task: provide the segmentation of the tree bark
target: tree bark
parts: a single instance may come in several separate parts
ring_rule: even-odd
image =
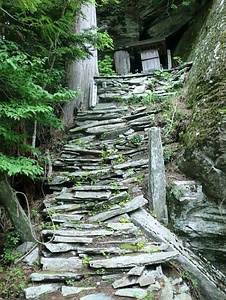
[[[7,177],[5,173],[1,172],[0,173],[0,205],[2,205],[6,211],[12,223],[20,237],[22,241],[22,242],[33,241],[35,240],[35,234],[31,224],[27,216],[21,206],[17,198],[10,185]]]
[[[66,127],[71,127],[74,122],[74,113],[76,109],[80,108],[89,109],[90,88],[93,81],[94,76],[98,76],[98,69],[97,50],[93,48],[89,45],[85,45],[88,46],[91,54],[89,57],[83,60],[81,59],[77,61],[73,62],[69,68],[68,75],[69,80],[68,85],[70,89],[78,91],[79,89],[80,93],[76,98],[65,105],[63,110],[62,119],[63,125]],[[94,4],[91,3],[82,7],[82,10],[75,24],[74,29],[75,33],[82,33],[84,30],[96,25],[96,9]]]

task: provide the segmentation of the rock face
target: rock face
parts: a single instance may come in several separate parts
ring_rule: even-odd
[[[217,204],[213,202],[209,202],[202,190],[202,186],[194,181],[175,181],[172,185],[168,197],[170,221],[178,235],[180,235],[184,240],[187,246],[200,252],[220,269],[225,272],[226,243],[225,240],[226,233],[225,218],[225,214],[219,214],[219,208]]]
[[[203,185],[203,190],[207,197],[206,199],[205,212],[212,217],[206,218],[206,225],[214,233],[208,237],[209,246],[216,237],[217,233],[213,220],[220,219],[226,214],[226,205],[225,201],[226,191],[226,113],[225,86],[225,62],[226,58],[225,45],[225,38],[226,22],[225,18],[226,10],[225,1],[214,0],[210,12],[200,34],[199,41],[196,48],[196,57],[188,79],[187,102],[193,110],[193,113],[185,137],[185,150],[180,159],[180,166],[181,170],[191,177],[197,179]],[[226,233],[223,233],[222,240],[226,238]],[[214,252],[217,256],[218,251]],[[213,204],[215,208],[213,211]]]
[[[207,9],[209,2],[208,0],[201,0],[201,4],[199,0],[190,1],[189,5],[185,5],[178,3],[183,1],[174,1],[173,5],[169,0],[143,0],[139,1],[133,0],[128,1],[124,0],[117,4],[110,4],[97,8],[97,13],[98,27],[102,30],[107,30],[114,41],[115,49],[118,49],[126,47],[135,41],[153,38],[166,37],[170,49],[173,51],[180,42],[180,46],[174,55],[178,55],[185,59],[187,58],[192,49],[192,45],[195,40],[197,30],[192,30],[193,26],[199,24],[202,20],[201,13]]]

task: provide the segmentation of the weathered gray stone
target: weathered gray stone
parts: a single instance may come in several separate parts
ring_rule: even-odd
[[[169,279],[165,276],[164,277],[164,286],[161,291],[160,299],[163,300],[173,300],[174,298],[173,287]]]
[[[80,221],[82,219],[83,215],[77,214],[78,215],[72,214],[54,214],[50,217],[52,217],[53,222],[64,222],[68,221],[75,222]]]
[[[139,167],[147,166],[148,162],[148,159],[139,159],[141,160],[133,161],[129,161],[125,163],[116,165],[115,164],[114,169],[118,170],[116,169],[118,169],[122,170],[120,169],[125,169]]]
[[[83,207],[79,204],[63,204],[63,201],[62,204],[54,206],[48,207],[44,209],[43,208],[43,212],[50,212],[48,211],[54,212],[58,212],[65,211],[63,212],[76,211]]]
[[[66,286],[62,286],[61,291],[61,293],[64,297],[70,295],[77,294],[83,291],[86,291],[96,289],[96,287],[78,287]]]
[[[145,266],[136,266],[132,268],[127,274],[128,275],[133,275],[140,276],[143,272],[145,270]]]
[[[155,281],[155,280],[157,276],[157,272],[153,270],[152,271],[144,270],[144,271],[141,275],[138,280],[138,282],[141,287],[150,285],[156,282]]]
[[[71,188],[75,191],[115,191],[115,187],[112,185],[83,185],[81,186],[74,186]],[[119,182],[117,185],[117,189],[121,191],[122,190],[128,190],[128,187],[124,186]]]
[[[74,195],[74,198],[77,200],[83,201],[86,200],[96,200],[100,201],[107,200],[110,198],[111,194],[111,192],[101,191],[76,191]]]
[[[179,294],[174,296],[174,300],[192,300],[191,296],[185,293],[181,293],[183,294]]]
[[[180,233],[181,236],[186,237],[192,247],[199,250],[202,254],[216,263],[216,257],[221,255],[223,259],[226,252],[224,235],[226,237],[226,227],[224,223],[225,216],[223,206],[219,211],[219,205],[216,203],[207,201],[207,198],[202,191],[202,186],[198,183],[194,181],[173,181],[171,187],[168,197],[170,205],[169,207],[169,211],[171,218],[171,222],[175,231]],[[215,255],[217,251],[218,255]]]
[[[23,243],[17,247],[17,251],[23,255],[29,251],[31,250],[31,248],[35,246],[35,242],[25,242]]]
[[[91,267],[96,268],[124,268],[138,266],[149,265],[161,263],[176,258],[178,254],[178,251],[168,251],[170,252],[149,253],[132,255],[132,256],[125,255],[122,257],[116,257],[107,259],[99,260],[91,260],[89,263]]]
[[[83,268],[83,264],[81,259],[75,257],[65,258],[48,258],[42,257],[40,262],[41,262],[43,271],[44,270],[53,271],[60,271],[62,272],[66,271],[70,272],[74,271],[78,269],[82,269]]]
[[[85,296],[80,298],[80,300],[115,300],[111,297],[110,297],[103,293],[99,293],[97,294],[93,294]]]
[[[80,237],[66,236],[62,236],[54,235],[53,240],[53,242],[60,243],[80,243],[78,244],[83,243],[88,244],[92,243],[93,239],[93,238]]]
[[[123,288],[125,289],[120,289],[115,292],[115,295],[120,296],[129,297],[137,299],[142,299],[147,296],[147,291],[143,289],[139,288]]]
[[[115,280],[112,285],[115,289],[123,287],[130,286],[134,285],[138,283],[138,277],[136,276],[125,276],[125,277]]]
[[[43,235],[47,235],[51,236],[52,235],[63,236],[72,237],[94,236],[110,235],[113,233],[109,230],[101,229],[97,230],[43,230],[42,233]]]
[[[205,262],[198,257],[191,251],[183,246],[182,240],[177,239],[179,238],[162,225],[154,218],[143,209],[141,209],[131,214],[131,218],[135,224],[139,226],[152,238],[158,241],[168,243],[171,249],[176,249],[179,253],[176,259],[180,264],[182,264],[186,271],[190,273],[198,281],[198,285],[200,293],[206,300],[217,300],[226,298],[225,287],[224,283],[225,281],[225,277],[220,271],[213,268],[206,262]],[[209,271],[205,272],[207,268]]]
[[[165,171],[162,146],[160,132],[160,128],[152,127],[149,132],[149,177],[148,184],[149,192],[148,190],[149,196],[149,207],[154,210],[157,219],[167,224],[168,222],[168,216],[166,204],[166,190]]]
[[[75,243],[73,244],[66,243],[64,242],[65,243],[48,243],[44,246],[52,253],[57,253],[66,252],[70,251],[75,250],[77,249],[77,245]],[[55,240],[53,241],[55,242]]]
[[[22,260],[26,263],[31,266],[36,262],[39,260],[39,247],[37,246]]]
[[[121,214],[130,212],[139,208],[146,204],[147,204],[147,200],[141,195],[136,197],[130,201],[126,203],[121,207],[122,206],[115,206],[106,212],[100,213],[90,218],[89,220],[92,222],[104,221],[118,215],[122,215]]]
[[[113,223],[107,222],[106,225],[109,228],[111,228],[115,230],[135,230],[136,228],[133,223],[128,223],[112,222]]]
[[[24,262],[31,266],[36,261],[39,259],[39,247],[34,245],[36,244],[33,242],[25,242],[23,243],[17,247],[17,251],[20,251],[18,252],[22,254],[20,255],[26,255],[23,259]]]
[[[39,296],[50,293],[54,292],[58,290],[60,290],[59,289],[61,285],[59,284],[46,284],[44,285],[31,287],[27,288],[24,291],[26,300],[27,299],[38,299]]]
[[[155,283],[150,285],[147,289],[148,292],[159,291],[161,289],[161,285],[157,280]]]
[[[40,282],[45,281],[43,282],[52,281],[64,281],[69,279],[76,280],[81,280],[83,276],[83,275],[70,272],[65,272],[63,273],[58,271],[57,273],[42,272],[38,273],[32,273],[30,276],[31,281]]]
[[[88,133],[101,134],[109,131],[113,131],[123,128],[125,131],[127,128],[127,127],[126,123],[119,123],[115,124],[104,125],[100,126],[90,127],[85,131]]]

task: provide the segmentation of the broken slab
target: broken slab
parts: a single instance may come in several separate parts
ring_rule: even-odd
[[[123,277],[114,281],[112,285],[115,289],[123,287],[130,286],[134,285],[138,283],[138,277],[136,276],[126,276],[124,277]]]
[[[127,275],[131,275],[140,276],[143,272],[145,270],[145,266],[136,266],[132,268],[127,274]]]
[[[100,213],[89,218],[90,223],[91,222],[95,222],[104,221],[111,218],[116,216],[119,215],[133,211],[143,206],[149,202],[142,196],[144,195],[139,195],[130,201],[126,203],[122,206],[115,206],[113,207],[109,210],[105,212]]]
[[[89,263],[91,267],[96,268],[125,268],[137,266],[150,265],[162,263],[176,258],[178,254],[178,251],[173,250],[175,251],[161,252],[157,253],[153,253],[137,254],[133,253],[133,255],[126,255],[107,259],[99,260],[91,260]]]
[[[155,283],[157,275],[159,275],[157,274],[159,273],[154,270],[144,270],[144,271],[141,275],[138,280],[138,282],[141,287],[150,285],[154,283]]]

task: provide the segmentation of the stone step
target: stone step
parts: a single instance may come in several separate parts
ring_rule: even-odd
[[[174,259],[178,256],[179,252],[175,250],[173,251],[151,253],[139,254],[134,252],[132,255],[125,255],[106,259],[92,260],[89,263],[90,267],[95,268],[127,268],[137,266],[142,266],[158,264]]]

